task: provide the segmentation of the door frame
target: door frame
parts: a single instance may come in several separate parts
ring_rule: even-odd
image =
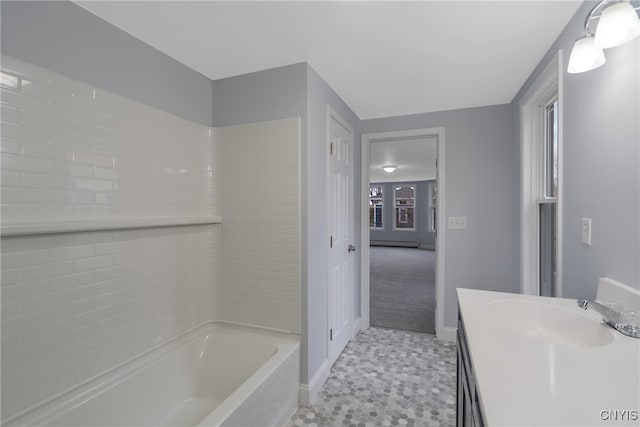
[[[455,339],[455,334],[444,328],[445,285],[446,202],[445,162],[445,127],[436,127],[432,128],[414,129],[387,132],[362,134],[361,154],[361,236],[360,244],[361,252],[361,293],[360,297],[361,317],[361,329],[367,329],[370,325],[370,255],[369,250],[370,240],[368,195],[369,183],[370,144],[378,142],[389,141],[400,139],[418,139],[432,137],[437,137],[437,173],[436,177],[438,197],[436,253],[436,283],[435,288],[436,304],[435,317],[436,335],[438,339],[451,341]]]
[[[355,143],[355,133],[353,128],[329,105],[327,105],[326,122],[326,139],[325,137],[327,159],[326,168],[326,209],[330,206],[329,202],[331,185],[330,184],[331,176],[330,172],[331,164],[330,154],[331,134],[331,120],[334,120],[351,134],[351,141],[349,154],[350,160],[350,172],[351,176],[350,189],[350,197],[347,203],[354,209],[354,213],[346,220],[350,222],[352,239],[353,240],[355,236],[356,216],[354,207],[355,205],[355,160],[355,151],[354,147]],[[326,327],[327,335],[327,359],[329,369],[335,361],[331,356],[331,341],[328,334],[332,326],[331,303],[331,285],[330,281],[331,273],[331,257],[329,244],[326,251],[327,257],[327,323]],[[355,297],[355,281],[356,277],[355,270],[355,252],[350,259],[351,280],[349,282],[352,288],[349,290],[350,298],[348,307],[349,327],[349,333],[350,337],[348,343],[357,333],[358,329],[353,327],[355,315],[354,305]],[[325,217],[325,225],[327,242],[330,237],[330,226],[329,213]]]

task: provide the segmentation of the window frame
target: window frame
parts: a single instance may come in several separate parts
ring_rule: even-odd
[[[521,188],[520,211],[520,285],[522,294],[540,295],[541,263],[541,205],[555,203],[555,230],[556,234],[555,257],[555,296],[562,296],[562,186],[563,98],[563,71],[562,50],[559,51],[542,71],[520,101],[520,118]],[[545,159],[547,138],[545,134],[546,108],[557,97],[557,197],[546,197]]]

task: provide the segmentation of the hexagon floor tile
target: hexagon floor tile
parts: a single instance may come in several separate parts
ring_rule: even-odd
[[[456,391],[456,348],[454,343],[437,341],[434,335],[389,329],[371,328],[361,332],[349,343],[332,368],[329,378],[323,386],[314,405],[310,408],[300,407],[288,422],[286,427],[306,426],[321,427],[368,427],[405,425],[410,426],[454,426],[456,409],[455,395]]]

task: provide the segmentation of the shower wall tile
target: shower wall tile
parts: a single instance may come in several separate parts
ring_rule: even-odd
[[[222,248],[223,270],[223,319],[292,331],[301,333],[301,289],[300,266],[301,258],[300,225],[300,122],[298,118],[287,119],[253,124],[221,128],[221,150],[224,163],[222,168],[223,202],[222,214],[223,218]]]
[[[1,275],[2,325],[2,416],[8,417],[34,404],[173,337],[205,321],[221,318],[221,225],[205,225],[201,226],[173,227],[128,231],[94,232],[26,237],[3,237],[1,245]]]
[[[2,55],[0,82],[0,159],[2,171],[2,191],[1,210],[4,223],[45,222],[56,220],[143,217],[220,216],[218,155],[214,130],[105,91],[6,55]]]
[[[145,229],[2,237],[0,250],[1,348],[1,404],[3,421],[83,381],[205,322],[222,318],[221,281],[221,224]],[[1,215],[3,225],[30,222],[70,221],[220,215],[220,176],[216,131],[2,54],[0,78],[0,109]]]

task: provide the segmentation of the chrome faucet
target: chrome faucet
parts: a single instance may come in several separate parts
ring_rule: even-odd
[[[624,314],[614,309],[594,301],[583,299],[579,299],[577,302],[578,306],[583,309],[591,308],[603,316],[603,321],[607,324],[623,334],[629,336],[636,338],[640,338],[640,325],[630,322],[626,320]]]

